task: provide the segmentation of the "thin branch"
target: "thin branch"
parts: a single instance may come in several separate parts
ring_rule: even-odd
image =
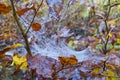
[[[9,0],[11,1],[11,4],[13,12],[13,16],[16,21],[19,28],[22,34],[23,35],[24,35],[24,31],[21,24],[20,23],[18,18],[16,12],[13,0]]]
[[[77,68],[81,66],[82,64],[81,62],[80,64],[67,66],[65,67],[63,67],[57,71],[56,70],[53,74],[53,76],[57,75],[60,71],[71,68]]]
[[[120,5],[120,3],[110,4],[110,0],[108,1],[108,5],[109,5],[106,17],[105,22],[107,33],[108,34],[109,33],[109,29],[107,23],[108,18],[110,14],[111,8],[116,6]]]
[[[24,31],[21,24],[20,23],[17,15],[16,12],[13,0],[10,0],[13,12],[13,15],[16,22],[18,26],[23,37],[26,45],[25,44],[26,48],[26,49],[28,53],[28,54],[32,55],[31,52],[28,41],[27,36],[24,32]]]
[[[107,34],[107,39],[105,45],[104,54],[108,53],[107,52],[107,51],[106,48],[107,50],[107,45],[110,37],[109,36],[110,31],[108,27],[107,20],[108,22],[108,18],[110,14],[111,8],[116,6],[120,5],[120,3],[110,4],[110,0],[108,2],[109,5],[106,17],[105,21],[104,21],[106,26]]]
[[[28,28],[29,29],[27,29],[25,34],[27,34],[29,31],[32,25],[37,14],[42,5],[44,0],[42,0],[41,3],[35,12],[35,13],[31,22]]]
[[[105,20],[104,20],[107,32],[106,38],[107,36],[106,43],[105,41],[103,52],[104,50],[104,54],[107,54],[107,46],[110,38],[109,34],[111,30],[108,28],[108,23],[107,23],[109,15],[110,15],[111,8],[115,6],[120,5],[120,3],[110,4],[110,0],[108,0],[108,6],[109,4],[108,8],[107,13]],[[107,70],[106,69],[106,64],[107,60],[105,60],[104,63],[103,67],[103,71]]]
[[[111,5],[109,6],[112,7],[120,5],[120,3],[116,3]]]

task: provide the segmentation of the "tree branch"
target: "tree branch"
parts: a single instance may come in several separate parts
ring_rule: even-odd
[[[107,45],[110,37],[109,36],[110,31],[108,27],[107,20],[108,22],[108,18],[110,14],[111,8],[116,6],[120,5],[120,3],[110,4],[110,0],[108,2],[109,7],[108,8],[107,14],[104,22],[105,22],[107,33],[107,39],[105,44],[104,53],[105,55],[107,52]]]
[[[25,47],[28,53],[28,54],[32,55],[31,52],[28,41],[27,36],[24,32],[24,31],[21,24],[20,23],[17,15],[16,12],[13,0],[10,0],[12,8],[13,14],[13,16],[17,24],[22,35],[24,39],[25,45],[26,43]]]
[[[28,33],[31,27],[33,22],[34,22],[35,16],[36,18],[37,13],[42,5],[44,0],[42,0],[41,3],[35,12],[35,13],[31,22],[28,28],[25,33],[26,35]]]

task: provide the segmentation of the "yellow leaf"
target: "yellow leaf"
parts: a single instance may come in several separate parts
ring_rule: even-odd
[[[115,66],[114,66],[111,64],[106,64],[106,68],[107,67],[111,70],[116,70]]]
[[[112,37],[113,34],[111,33],[107,34],[110,36],[108,37]]]
[[[117,19],[113,19],[109,21],[108,20],[108,25],[110,25],[110,27],[114,28],[116,24],[118,24],[120,20],[120,18],[115,18]]]
[[[41,24],[37,23],[33,23],[32,26],[33,31],[39,31],[41,28]]]
[[[74,65],[78,63],[78,61],[75,56],[71,56],[73,57],[58,57],[58,58],[63,66],[72,65]]]
[[[103,75],[106,76],[106,80],[119,80],[119,79],[116,73],[110,70],[105,70],[107,71],[103,72]]]
[[[96,75],[100,73],[100,68],[96,68],[94,69],[93,69],[91,73],[92,75]]]
[[[28,66],[27,62],[27,58],[25,56],[21,56],[17,53],[14,53],[13,57],[13,61],[11,65],[14,66],[12,65],[16,65],[16,66],[21,68],[19,69],[26,70],[27,70],[27,64]]]
[[[14,44],[11,46],[13,49],[19,47],[23,46],[21,45],[23,44],[17,43],[15,44]]]

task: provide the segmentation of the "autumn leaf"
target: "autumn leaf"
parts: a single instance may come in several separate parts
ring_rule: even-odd
[[[100,74],[100,68],[94,68],[91,73],[92,75],[96,75]]]
[[[107,65],[106,63],[106,67],[110,69],[111,70],[115,71],[116,69],[117,68],[113,65],[108,63]]]
[[[25,56],[21,56],[17,53],[14,53],[13,57],[13,61],[11,65],[13,65],[11,66],[15,65],[21,69],[23,70],[27,70],[27,64],[28,66],[27,62],[27,58]]]
[[[4,57],[0,57],[0,66],[10,66],[12,62],[12,56],[10,55],[5,55]]]
[[[11,50],[11,48],[9,47],[6,48],[0,51],[0,58],[1,58],[5,57],[5,53]]]
[[[114,72],[110,70],[106,70],[106,71],[102,73],[105,77],[106,75],[106,80],[119,80],[119,79],[118,75]]]
[[[78,61],[75,56],[67,57],[60,57],[62,56],[58,57],[58,58],[63,66],[72,65],[74,65],[78,63]]]
[[[39,31],[41,28],[41,24],[37,23],[33,23],[32,26],[33,31]]]
[[[19,47],[23,46],[21,45],[23,44],[17,43],[15,44],[14,44],[10,47],[12,47],[12,49]]]
[[[5,53],[18,47],[21,47],[23,45],[19,43],[15,43],[17,44],[14,44],[10,46],[9,46],[4,49],[0,51],[0,58],[4,57],[5,55]]]
[[[1,3],[0,4],[0,14],[6,14],[10,12],[12,8],[10,7],[12,6],[6,6],[5,4]]]
[[[54,70],[52,69],[54,64],[55,68],[55,70],[61,69],[59,68],[62,66],[59,61],[56,60],[52,58],[45,56],[41,56],[40,54],[36,54],[38,55],[32,56],[32,57],[28,59],[28,65],[29,69],[34,70],[36,70],[36,73],[37,75],[41,75],[45,77],[51,77]]]
[[[19,10],[16,12],[18,15],[19,16],[21,16],[26,12],[30,10],[34,10],[35,12],[35,7],[33,6],[29,8],[26,8]]]

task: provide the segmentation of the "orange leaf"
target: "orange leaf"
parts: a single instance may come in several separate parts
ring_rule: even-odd
[[[32,26],[33,31],[39,31],[41,28],[41,24],[37,23],[33,23]]]
[[[63,66],[72,65],[74,65],[78,63],[78,61],[75,56],[71,56],[73,57],[58,57],[58,58]]]
[[[1,3],[0,4],[0,14],[6,14],[10,12],[12,8],[11,6],[6,6],[5,4]]]
[[[35,10],[35,7],[33,6],[29,8],[26,8],[19,10],[16,12],[18,15],[19,16],[23,15],[24,13],[30,10]]]

